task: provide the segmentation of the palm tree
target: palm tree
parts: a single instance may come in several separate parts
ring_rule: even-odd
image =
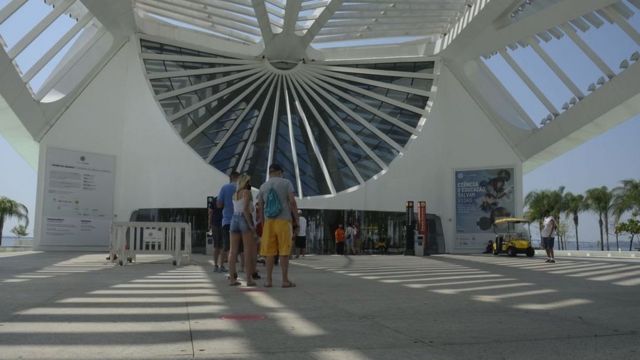
[[[563,197],[563,209],[567,217],[572,216],[575,229],[576,245],[576,250],[579,250],[579,238],[578,234],[579,214],[581,211],[585,210],[586,204],[584,196],[580,194],[574,194],[570,192],[566,192]]]
[[[586,194],[587,208],[597,213],[599,217],[600,239],[600,243],[601,251],[604,251],[603,224],[604,221],[604,229],[608,230],[609,217],[613,207],[613,195],[606,186],[602,186],[598,188],[587,189]],[[607,250],[609,250],[609,240],[608,231],[604,231],[606,236]]]
[[[524,200],[524,204],[527,209],[525,216],[532,222],[537,221],[539,226],[539,230],[542,231],[542,220],[544,217],[547,207],[548,200],[548,195],[547,191],[531,191],[526,195]]]
[[[614,195],[613,206],[613,213],[615,217],[615,223],[617,224],[624,213],[631,212],[632,216],[636,217],[640,216],[640,180],[628,179],[621,181],[622,185],[613,189],[612,191]]]
[[[561,187],[557,190],[550,190],[534,191],[530,192],[525,196],[524,203],[527,208],[526,217],[531,221],[537,221],[541,233],[542,227],[542,222],[547,214],[551,214],[556,220],[556,224],[559,224],[559,217],[562,207],[562,195],[564,191],[564,187]]]
[[[2,243],[2,233],[4,224],[7,219],[11,218],[15,218],[18,220],[24,220],[27,227],[28,225],[28,210],[26,206],[13,200],[3,196],[0,199],[0,247]]]

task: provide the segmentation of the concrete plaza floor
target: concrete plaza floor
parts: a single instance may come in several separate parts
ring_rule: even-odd
[[[291,272],[297,288],[281,289],[277,273],[273,288],[228,287],[222,274],[213,273],[208,257],[195,256],[191,266],[173,267],[168,260],[155,257],[139,257],[139,263],[122,267],[107,262],[104,254],[15,252],[0,254],[0,359],[91,359],[181,358],[318,360],[333,359],[394,359],[640,359],[640,259],[566,257],[547,265],[542,258],[516,258],[473,255],[441,255],[424,258],[397,256],[310,256],[293,262]]]

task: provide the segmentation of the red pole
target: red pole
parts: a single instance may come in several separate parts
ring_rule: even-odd
[[[423,250],[425,254],[427,253],[428,235],[427,209],[426,201],[418,201],[419,207],[419,232],[423,237],[422,244]]]

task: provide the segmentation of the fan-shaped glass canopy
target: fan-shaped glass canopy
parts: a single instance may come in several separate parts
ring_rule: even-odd
[[[315,62],[280,60],[272,62],[265,58],[231,57],[141,39],[142,58],[157,101],[164,110],[167,119],[185,142],[205,161],[226,174],[234,170],[250,173],[255,184],[264,182],[269,163],[279,163],[296,188],[298,196],[332,195],[360,185],[387,169],[390,163],[401,154],[406,144],[417,132],[429,107],[434,79],[434,61],[404,62],[389,60],[370,62]]]

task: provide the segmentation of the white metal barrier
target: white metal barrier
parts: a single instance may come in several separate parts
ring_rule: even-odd
[[[181,266],[184,257],[189,264],[191,260],[191,225],[187,223],[149,222],[114,222],[111,229],[110,244],[110,252],[111,262],[115,261],[115,255],[120,265],[125,265],[128,261],[136,261],[136,254],[167,254],[173,256],[173,265]]]

